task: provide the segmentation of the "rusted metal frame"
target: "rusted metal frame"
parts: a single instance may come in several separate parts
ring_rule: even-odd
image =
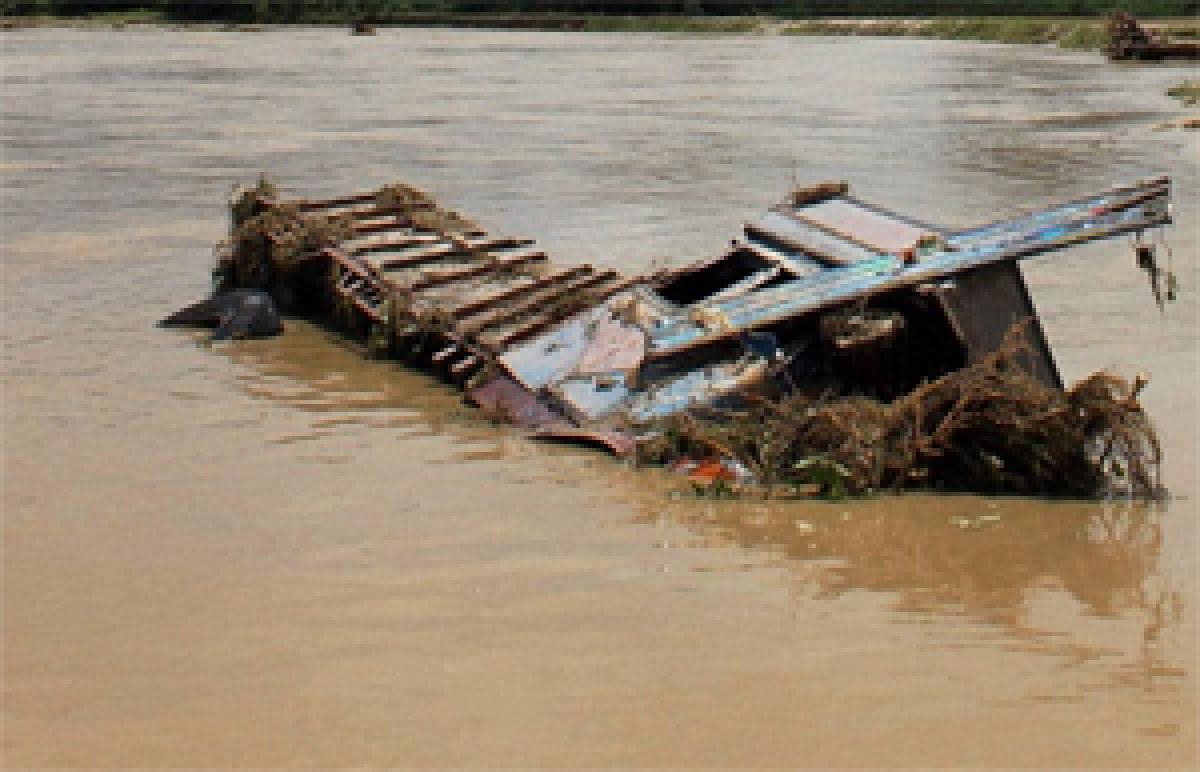
[[[532,263],[545,262],[548,258],[542,251],[535,251],[505,258],[498,258],[477,266],[456,271],[449,271],[438,274],[429,274],[424,278],[409,285],[409,289],[414,293],[451,282],[459,281]]]
[[[466,357],[451,365],[449,369],[451,376],[457,380],[464,380],[469,377],[483,365],[483,361],[479,356],[469,353]]]
[[[468,239],[454,239],[434,234],[410,234],[395,242],[381,242],[364,246],[361,250],[353,250],[357,253],[381,251],[391,248],[410,246],[427,243],[431,252],[441,248],[454,248],[468,253],[498,249],[512,249],[528,247],[536,243],[531,239],[512,237],[492,237]],[[418,257],[422,253],[417,253],[406,257]]]
[[[730,285],[704,299],[704,302],[723,302],[753,291],[775,279],[786,269],[778,263],[773,262],[768,268],[757,272],[739,282]]]
[[[389,277],[389,281],[396,287],[410,293],[414,299],[430,306],[443,307],[446,302],[429,296],[422,298],[416,297],[429,290],[442,288],[458,283],[486,277],[493,274],[503,275],[505,271],[510,271],[525,265],[544,262],[548,259],[541,251],[531,251],[508,256],[493,258],[484,262],[465,260],[457,261],[458,268],[449,268],[439,271],[433,269],[447,263],[431,262],[426,270],[418,271],[403,283]]]
[[[369,192],[328,199],[316,200],[304,200],[291,202],[302,212],[306,213],[351,207],[355,207],[376,202],[378,192]],[[414,211],[428,211],[436,208],[432,201],[416,201],[399,206],[388,208],[375,206],[380,213],[390,213]]]
[[[1122,200],[1121,205],[1110,207],[1110,211],[1116,211],[1160,197],[1170,197],[1170,177],[1162,176],[1134,184],[1115,187],[1099,194],[1077,198],[1053,205],[1052,209],[1065,209],[1075,206],[1082,206],[1098,199],[1138,193],[1144,194],[1133,204],[1126,203],[1128,199]],[[974,232],[1000,227],[1010,223],[1015,224],[1044,212],[1045,208],[1027,210],[993,221],[947,232],[945,234],[948,239],[952,240]]]
[[[492,239],[456,242],[441,238],[430,241],[414,235],[408,244],[403,243],[368,245],[354,251],[355,254],[368,254],[394,248],[429,243],[425,249],[391,259],[384,258],[378,261],[379,269],[383,271],[395,270],[413,266],[458,253],[470,258],[487,259],[491,250],[524,248],[535,244],[532,240],[505,237]]]
[[[433,354],[431,358],[431,363],[435,365],[444,365],[448,366],[451,362],[457,359],[460,354],[464,353],[458,344],[452,342]]]
[[[936,233],[944,232],[945,228],[927,223],[916,219],[909,215],[903,214],[873,203],[864,201],[850,194],[840,197],[845,201],[865,210],[887,218],[892,219],[915,228]]]
[[[321,254],[327,257],[344,271],[364,281],[380,298],[379,304],[381,305],[388,300],[392,287],[367,267],[359,263],[340,249],[335,247],[323,249]]]
[[[744,230],[746,234],[773,243],[778,243],[796,250],[806,256],[830,266],[844,266],[847,262],[809,244],[803,244],[783,234],[768,230],[753,223],[745,223]],[[752,244],[746,243],[748,247],[758,255],[778,263],[778,258],[756,250]],[[839,235],[832,233],[827,229],[805,222],[804,224],[812,226],[837,238],[843,238]],[[856,245],[875,253],[880,253],[875,247],[866,246],[856,241]]]
[[[1169,194],[1169,187],[1165,186],[1157,189],[1150,190],[1123,200],[1117,203],[1103,207],[1100,212],[1090,212],[1086,215],[1081,215],[1066,221],[1071,224],[1087,220],[1094,216],[1124,211],[1161,198],[1167,198]]]
[[[371,191],[323,199],[305,199],[293,202],[300,210],[331,208],[350,205],[372,201],[377,198],[377,192]]]
[[[382,241],[363,245],[359,247],[353,247],[348,250],[355,255],[364,255],[392,249],[412,247],[422,245],[429,245],[430,248],[453,249],[453,244],[433,235],[415,234],[406,234],[394,240]],[[416,255],[402,257],[401,260],[405,260]]]
[[[768,244],[747,240],[738,242],[738,248],[746,250],[778,267],[785,273],[794,276],[810,275],[827,269],[830,264],[823,261],[809,252],[796,247],[788,247],[796,253],[790,254]],[[801,273],[801,269],[810,269],[805,273]]]
[[[1062,389],[1063,382],[1036,309],[1022,275],[1019,262],[1014,260],[986,264],[956,275],[951,286],[935,285],[930,293],[937,299],[957,339],[966,351],[966,364],[973,364],[996,349],[1014,323],[1023,322],[1022,334],[1030,348],[1020,356],[1028,373],[1052,388]]]
[[[778,214],[781,214],[805,225],[821,231],[829,235],[860,247],[874,253],[887,255],[887,251],[876,245],[871,244],[855,236],[806,216],[802,212],[795,210],[776,210]]]
[[[532,292],[536,292],[546,287],[575,277],[591,270],[591,266],[575,266],[535,280],[529,283],[505,289],[499,292],[461,305],[449,310],[452,317],[459,320],[466,319],[495,306]]]
[[[395,215],[388,215],[376,218],[369,218],[355,222],[353,225],[356,234],[371,234],[394,230],[408,229],[410,226],[404,224],[403,220]]]
[[[655,284],[665,285],[684,277],[707,269],[726,259],[730,256],[730,251],[728,250],[713,257],[704,258],[674,269],[669,269],[658,274],[653,277]]]
[[[647,360],[656,360],[673,356],[738,335],[743,330],[759,329],[791,319],[811,314],[829,307],[873,297],[886,292],[942,278],[953,273],[920,271],[898,275],[864,290],[853,298],[832,297],[816,301],[802,310],[794,311],[781,315],[766,315],[752,324],[697,337],[675,346],[656,350],[652,349],[647,352]],[[1076,238],[1063,242],[1044,243],[1037,245],[1018,245],[997,254],[981,265],[1007,260],[1018,260],[1075,245],[1159,226],[1168,222],[1161,219],[1144,219],[1131,222],[1116,224],[1100,233],[1078,234]]]
[[[327,247],[319,253],[326,256],[332,261],[348,271],[373,279],[376,278],[368,268],[357,261],[348,253],[344,250],[338,247]]]
[[[1105,206],[1099,209],[1081,213],[1075,216],[1061,220],[1059,224],[1064,225],[1074,225],[1083,223],[1095,217],[1122,212],[1152,201],[1169,197],[1169,187],[1161,187],[1144,192]]]
[[[560,312],[553,312],[495,338],[483,342],[490,347],[497,349],[501,349],[509,346],[538,334],[549,327],[573,316],[586,309],[570,309],[564,313]],[[600,289],[592,288],[597,305],[613,295],[637,283],[638,280],[617,275],[611,286],[605,287],[602,284]]]
[[[354,205],[361,208],[328,208],[302,209],[301,214],[305,216],[319,216],[329,218],[350,218],[356,220],[365,220],[376,219],[390,215],[399,217],[407,212],[398,212],[392,209],[383,208],[365,203]]]
[[[385,292],[379,292],[380,298],[379,302],[373,305],[366,300],[360,292],[360,287],[355,284],[348,284],[343,279],[335,283],[335,290],[340,294],[350,299],[352,303],[370,319],[377,322],[384,318],[379,308],[388,300]],[[360,283],[375,289],[371,285],[372,277],[365,274],[348,272],[345,276],[352,277],[356,283]]]
[[[557,301],[571,293],[581,291],[593,286],[610,280],[618,275],[615,271],[605,271],[579,276],[565,283],[544,288],[538,293],[522,298],[521,302],[507,307],[495,309],[488,313],[477,316],[467,322],[458,325],[465,334],[476,335],[486,330],[509,323],[518,318],[536,313],[539,308]]]

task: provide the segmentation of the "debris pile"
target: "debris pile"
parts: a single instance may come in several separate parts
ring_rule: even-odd
[[[1107,25],[1108,41],[1104,51],[1111,60],[1131,60],[1195,59],[1200,58],[1200,43],[1188,41],[1171,40],[1162,35],[1148,30],[1141,26],[1132,15],[1123,11],[1116,11],[1109,18]]]
[[[680,458],[725,459],[749,470],[758,488],[767,494],[789,491],[836,496],[915,487],[1000,493],[1087,496],[1117,493],[1138,496],[1159,496],[1161,449],[1152,425],[1136,398],[1145,381],[1130,381],[1098,371],[1066,391],[1050,387],[1030,376],[1021,363],[1025,345],[1018,325],[1009,331],[1000,347],[980,361],[925,384],[891,402],[865,396],[833,396],[813,398],[797,392],[776,401],[757,399],[740,409],[686,411],[650,424],[639,445],[639,460],[669,464]]]
[[[1160,448],[1136,397],[1142,387],[1101,372],[1065,390],[1017,264],[1023,258],[1127,233],[1138,235],[1169,223],[1170,180],[1155,178],[960,231],[937,227],[856,199],[842,181],[796,190],[745,229],[721,256],[636,279],[588,265],[554,266],[530,238],[498,237],[414,187],[402,184],[336,198],[281,200],[273,184],[263,178],[230,201],[231,235],[218,249],[217,294],[204,308],[205,319],[222,324],[231,291],[262,290],[282,311],[323,319],[365,343],[369,353],[401,358],[461,385],[468,399],[494,416],[547,438],[600,444],[617,454],[682,465],[693,477],[775,493],[788,489],[835,495],[915,487],[1039,494],[1158,493]],[[1159,283],[1153,242],[1139,242],[1138,263]]]

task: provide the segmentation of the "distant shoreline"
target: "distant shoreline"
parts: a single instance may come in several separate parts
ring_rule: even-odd
[[[1099,50],[1105,43],[1105,18],[1090,17],[985,17],[789,19],[764,16],[619,16],[517,13],[513,14],[424,14],[395,16],[373,24],[377,27],[434,27],[593,32],[666,33],[701,35],[767,35],[900,37],[1022,44],[1049,44],[1072,50]],[[41,27],[116,28],[145,24],[214,30],[253,31],[290,25],[280,24],[248,24],[179,20],[151,10],[74,17],[22,16],[0,17],[0,28],[9,30]],[[1200,38],[1200,18],[1146,19],[1143,25],[1178,38]],[[333,17],[303,20],[302,26],[349,26],[354,19]]]

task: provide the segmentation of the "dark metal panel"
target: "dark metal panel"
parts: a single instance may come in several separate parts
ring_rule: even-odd
[[[517,425],[534,428],[545,428],[567,424],[566,419],[558,413],[552,410],[526,389],[511,379],[501,376],[468,391],[468,398],[482,408],[499,415]]]
[[[986,265],[955,275],[952,286],[938,291],[937,296],[952,326],[967,349],[968,363],[976,362],[997,348],[1007,332],[1016,323],[1029,318],[1024,331],[1031,352],[1024,363],[1032,375],[1049,386],[1062,388],[1062,380],[1018,264],[1014,259]]]

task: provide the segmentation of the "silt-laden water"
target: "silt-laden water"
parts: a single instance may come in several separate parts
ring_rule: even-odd
[[[337,28],[225,32],[150,29],[27,30],[0,36],[4,295],[3,752],[10,767],[447,766],[1184,766],[1196,762],[1197,135],[1154,129],[1181,109],[1163,94],[1187,69],[1105,64],[1099,56],[1035,47],[896,40],[574,34],[405,29],[358,39]],[[1161,505],[908,495],[838,503],[709,502],[689,496],[669,474],[625,468],[593,452],[534,444],[471,413],[450,389],[392,363],[370,362],[328,333],[296,321],[282,338],[205,348],[197,335],[154,329],[153,321],[206,291],[210,246],[225,234],[225,193],[265,169],[295,194],[338,194],[401,180],[424,187],[496,232],[535,236],[559,262],[591,261],[632,272],[711,255],[797,180],[847,179],[860,196],[925,219],[961,226],[1166,171],[1177,179],[1176,226],[1170,234],[1183,299],[1160,315],[1125,243],[1095,245],[1027,263],[1028,280],[1067,379],[1104,367],[1151,376],[1145,403],[1161,426],[1174,501]]]

